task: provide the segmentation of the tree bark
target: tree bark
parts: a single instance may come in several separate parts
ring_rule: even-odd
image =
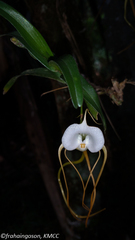
[[[69,236],[67,235],[73,235],[71,230],[67,224],[67,221],[65,213],[62,204],[58,189],[58,186],[56,180],[56,175],[55,175],[53,166],[51,156],[48,150],[47,141],[47,140],[44,134],[40,118],[39,118],[35,101],[29,84],[27,80],[24,77],[23,81],[18,81],[16,85],[16,94],[20,109],[22,117],[24,118],[27,134],[34,151],[37,164],[39,169],[44,183],[52,204],[60,224],[66,236],[66,239],[71,239],[67,237]]]

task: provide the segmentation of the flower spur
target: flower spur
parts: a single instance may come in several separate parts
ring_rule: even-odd
[[[97,212],[93,214],[91,214],[92,210],[96,197],[96,188],[104,168],[105,163],[107,158],[107,151],[105,146],[104,145],[104,137],[102,132],[99,128],[95,127],[88,126],[86,120],[86,115],[88,110],[86,110],[85,113],[83,122],[80,124],[73,124],[68,127],[65,131],[62,138],[62,143],[59,148],[58,153],[58,155],[61,167],[59,170],[58,175],[58,180],[60,187],[64,200],[70,211],[73,216],[77,219],[86,218],[85,226],[86,225],[87,227],[87,224],[89,217],[93,216],[98,213],[104,210],[104,209]],[[69,204],[69,191],[65,174],[64,167],[70,164],[73,166],[80,178],[82,183],[83,189],[82,205],[88,212],[87,216],[85,216],[77,215],[71,208]],[[81,163],[84,159],[85,157],[88,167],[89,171],[89,175],[86,184],[84,184],[84,182],[78,170],[75,166],[75,164]],[[90,178],[92,179],[93,186],[93,190],[91,194],[90,203],[90,207],[86,206],[84,202],[86,189],[88,185]],[[80,159],[76,161],[69,161],[71,160],[67,157],[66,150],[71,151],[75,150],[76,149],[82,152],[82,155]],[[104,153],[104,157],[102,165],[100,171],[96,180],[94,179],[93,172],[100,158],[101,154],[100,150],[102,149]],[[92,168],[91,167],[87,151],[88,150],[93,153],[99,152],[98,158]],[[61,169],[63,174],[67,195],[65,197],[65,195],[62,184],[60,179]],[[64,152],[65,156],[68,161],[64,164],[62,164],[61,157],[61,153],[63,148],[65,148]]]

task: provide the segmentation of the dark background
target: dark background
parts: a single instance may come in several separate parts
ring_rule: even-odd
[[[135,72],[135,32],[127,23],[124,18],[124,0],[97,0],[93,1],[87,0],[40,0],[10,1],[5,2],[14,7],[26,17],[42,34],[53,52],[58,56],[69,53],[75,57],[81,73],[97,88],[105,92],[112,87],[111,79],[115,78],[119,83],[127,79],[131,83],[124,86],[123,93],[123,101],[119,104],[115,102],[106,94],[100,95],[107,123],[107,130],[105,135],[108,157],[106,165],[98,187],[100,209],[106,207],[106,211],[91,218],[86,229],[83,222],[77,223],[70,214],[64,203],[58,187],[57,176],[59,165],[57,154],[57,150],[61,142],[62,133],[70,124],[78,121],[79,110],[74,109],[69,98],[68,90],[63,90],[40,97],[42,93],[61,86],[55,81],[30,76],[19,79],[7,94],[3,96],[3,88],[10,78],[28,69],[42,66],[30,57],[26,50],[20,49],[12,44],[8,36],[2,37],[0,41],[0,190],[0,232],[31,234],[60,233],[60,239],[89,239],[98,240],[102,239],[112,240],[117,239],[128,240],[135,239],[135,123]],[[15,30],[6,20],[0,17],[0,35]],[[127,3],[127,20],[135,27],[135,18],[131,4],[134,0]],[[119,139],[108,120],[108,115],[119,136]],[[80,192],[78,181],[73,188]]]

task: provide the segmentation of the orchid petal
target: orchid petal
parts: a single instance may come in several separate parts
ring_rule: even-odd
[[[102,148],[104,145],[104,137],[102,132],[99,128],[95,127],[87,127],[89,128],[88,131],[86,138],[84,141],[84,142],[86,145],[89,151],[93,153],[96,152],[97,152],[102,149]]]
[[[70,151],[71,151],[77,148],[79,144],[80,144],[82,140],[80,136],[79,135],[80,128],[80,124],[73,124],[69,126],[65,131],[62,138],[62,143],[65,149],[66,149]]]

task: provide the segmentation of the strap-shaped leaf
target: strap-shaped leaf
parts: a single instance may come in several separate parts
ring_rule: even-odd
[[[37,68],[35,69],[30,69],[23,72],[19,75],[15,76],[9,80],[7,84],[5,85],[3,90],[3,94],[6,94],[8,91],[13,85],[19,77],[26,75],[30,75],[42,77],[47,78],[53,79],[58,81],[62,83],[66,83],[65,82],[61,77],[61,74],[58,72],[52,72],[47,69],[43,68]]]
[[[29,45],[28,44],[21,36],[18,32],[14,32],[7,34],[7,35],[15,37],[15,40],[14,38],[12,39],[11,37],[11,40],[15,45],[19,47],[26,48],[32,57],[38,60],[42,65],[51,70],[51,66],[49,64],[47,60],[44,56],[32,49],[33,48]]]
[[[74,59],[71,55],[65,55],[58,59],[57,59],[55,63],[58,68],[61,71],[68,86],[71,98],[73,105],[75,108],[80,107],[82,106],[83,100],[83,92],[81,82],[81,76],[78,69],[77,65]]]
[[[90,112],[95,119],[98,120],[98,111],[94,108],[93,107],[85,98],[85,102]]]
[[[16,10],[7,4],[1,1],[0,2],[0,15],[1,15],[11,23],[17,30],[23,38],[32,49],[39,54],[43,56],[47,59],[51,56],[53,56],[53,54],[51,50],[46,42],[42,36],[34,26],[29,22]]]
[[[84,99],[99,113],[103,123],[104,128],[106,131],[106,123],[103,112],[102,111],[99,100],[98,96],[95,90],[86,80],[82,75],[81,78],[83,90]]]

